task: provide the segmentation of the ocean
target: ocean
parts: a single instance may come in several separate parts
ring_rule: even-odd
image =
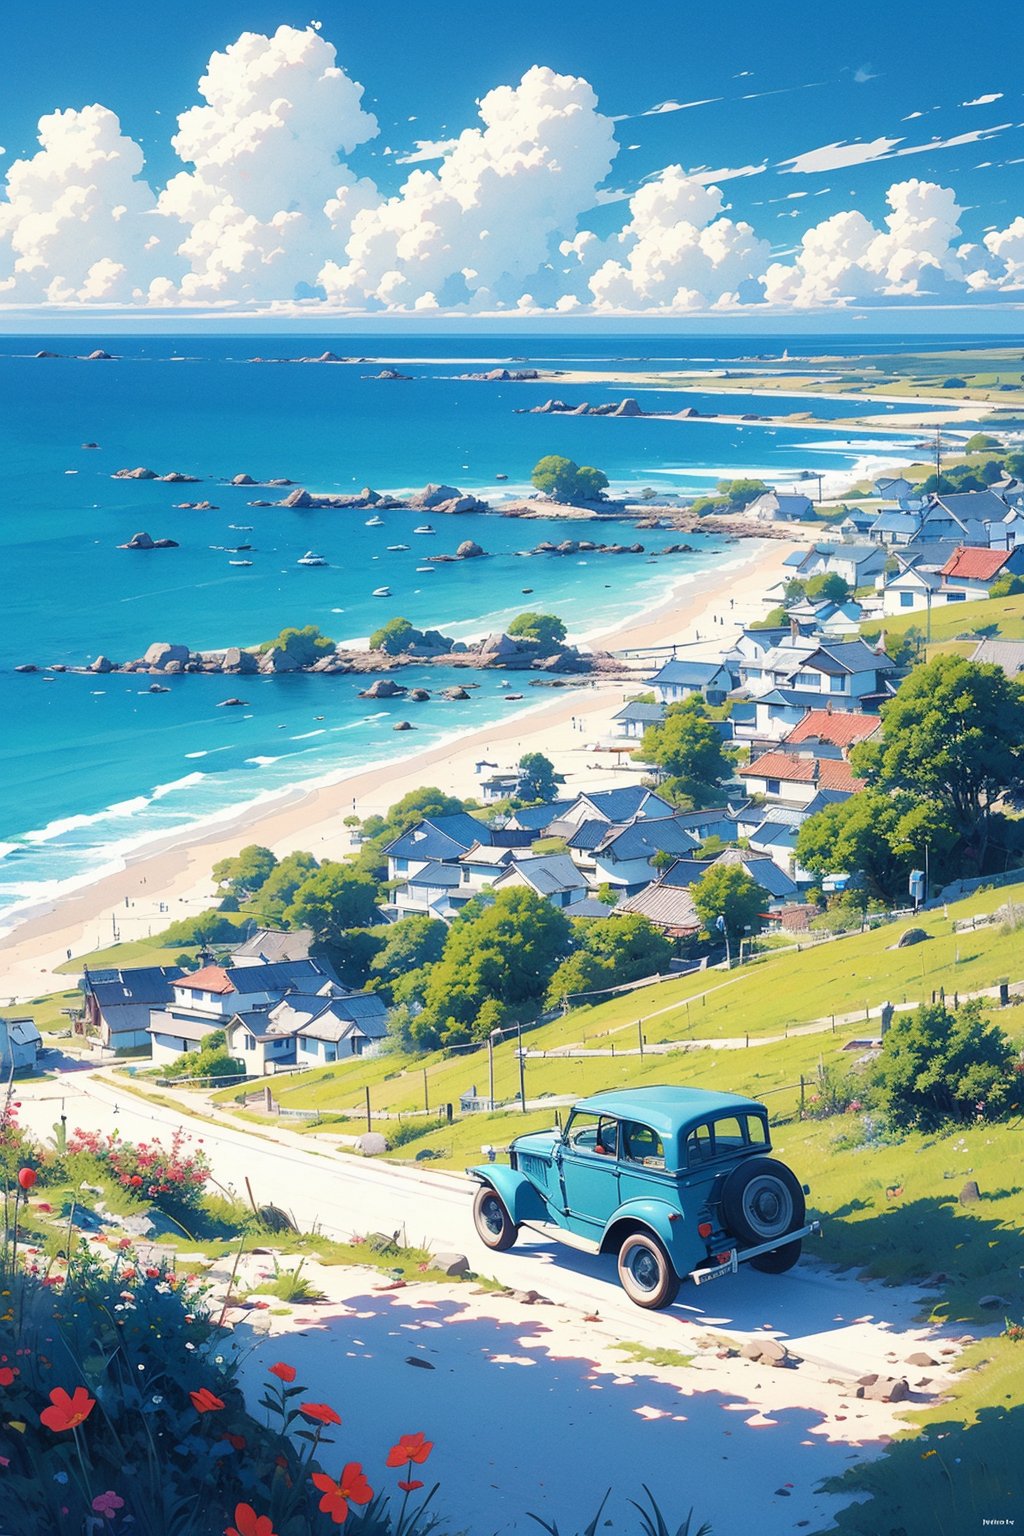
[[[289,625],[315,624],[338,642],[360,638],[395,613],[464,638],[497,629],[525,607],[560,613],[575,637],[602,631],[663,599],[677,582],[735,561],[736,548],[710,535],[688,536],[692,555],[522,557],[538,541],[593,535],[578,523],[384,512],[382,527],[367,527],[368,512],[251,507],[288,491],[231,487],[230,477],[286,478],[313,491],[403,491],[442,481],[493,500],[528,490],[531,467],[545,453],[560,453],[605,469],[615,492],[707,490],[720,475],[749,471],[777,481],[846,469],[864,457],[900,456],[919,436],[746,423],[628,420],[517,414],[552,396],[596,404],[636,393],[645,409],[735,413],[806,411],[825,424],[857,407],[801,396],[766,406],[763,397],[560,382],[479,383],[456,376],[497,366],[690,370],[764,352],[765,340],[684,343],[680,338],[360,337],[0,338],[0,441],[3,468],[0,537],[4,600],[0,639],[0,926],[120,862],[136,847],[318,781],[425,746],[508,713],[496,676],[481,674],[467,704],[366,701],[357,695],[373,678],[171,678],[165,694],[149,694],[145,675],[15,674],[18,664],[85,666],[100,653],[125,662],[157,640],[203,648],[258,642]],[[596,537],[658,550],[679,535],[643,532],[608,516]],[[195,485],[113,480],[115,470],[141,465],[200,477]],[[481,544],[487,559],[423,569],[425,556],[452,552],[464,538]],[[333,366],[248,361],[320,354],[327,349],[373,361]],[[142,530],[179,548],[132,552],[116,547]],[[827,344],[820,338],[789,347],[788,370]],[[434,692],[456,679],[443,667],[415,678]],[[415,736],[396,738],[392,725],[414,712]],[[310,548],[329,562],[316,569],[295,563]],[[388,383],[371,377],[386,365],[411,378]],[[217,511],[179,510],[174,503],[208,499]],[[95,346],[115,354],[114,361],[82,361]],[[232,694],[246,699],[246,708],[219,707]],[[432,537],[412,533],[424,521],[437,530]],[[37,360],[41,348],[64,355]]]

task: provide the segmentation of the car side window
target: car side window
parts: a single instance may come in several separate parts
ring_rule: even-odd
[[[686,1159],[688,1167],[699,1166],[713,1158],[713,1143],[710,1127],[702,1124],[691,1131],[687,1139],[686,1148]]]
[[[572,1150],[605,1156],[615,1157],[617,1150],[618,1122],[609,1117],[586,1113],[572,1115],[566,1134],[567,1144]]]
[[[665,1168],[664,1146],[661,1138],[649,1127],[641,1123],[627,1121],[622,1124],[622,1157],[624,1161],[639,1163],[647,1167]]]
[[[743,1124],[737,1116],[717,1118],[714,1124],[715,1149],[718,1156],[743,1149],[746,1143]]]

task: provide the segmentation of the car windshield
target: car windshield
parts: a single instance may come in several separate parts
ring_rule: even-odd
[[[588,1112],[575,1112],[570,1119],[565,1138],[567,1146],[573,1150],[615,1157],[617,1150],[618,1122],[612,1118]]]

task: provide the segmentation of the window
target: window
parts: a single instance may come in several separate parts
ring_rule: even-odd
[[[393,861],[396,873],[407,873],[409,866],[409,862],[407,858],[403,857],[396,857]]]
[[[566,1132],[566,1143],[573,1151],[615,1156],[617,1149],[618,1123],[613,1118],[585,1112],[573,1113]]]
[[[796,674],[795,682],[804,687],[818,689],[821,685],[821,676],[819,673],[810,671],[801,671]]]
[[[947,595],[947,602],[960,602],[965,600],[966,594],[962,592],[949,592]]]
[[[699,1166],[713,1157],[713,1145],[710,1127],[706,1125],[701,1125],[689,1133],[686,1145],[686,1162],[688,1167]]]
[[[305,1037],[300,1037],[299,1045],[302,1052],[315,1055],[318,1051],[318,1041]]]
[[[742,1114],[718,1118],[714,1123],[713,1128],[716,1155],[725,1155],[748,1147],[759,1148],[767,1148],[767,1135],[764,1122],[759,1116]]]
[[[776,778],[766,780],[766,792],[772,795],[776,795],[780,794],[781,786],[781,781]]]
[[[624,1161],[638,1163],[646,1167],[665,1168],[664,1147],[661,1138],[649,1127],[637,1122],[622,1122],[622,1143],[621,1156]]]
[[[830,677],[830,693],[839,693],[846,692],[848,687],[848,678],[844,675]]]
[[[914,597],[913,593],[907,592],[900,592],[900,606],[904,608],[912,608],[914,603]]]

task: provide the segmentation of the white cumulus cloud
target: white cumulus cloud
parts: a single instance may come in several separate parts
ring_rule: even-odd
[[[534,66],[516,86],[503,86],[489,92],[478,105],[483,127],[464,130],[435,171],[413,171],[397,194],[356,214],[343,257],[325,263],[319,279],[329,297],[346,306],[408,308],[427,292],[443,307],[491,308],[517,304],[525,290],[543,303],[554,276],[546,270],[554,242],[575,232],[580,215],[595,204],[597,187],[607,174],[616,150],[611,120],[598,112],[595,94],[586,80]]]
[[[206,103],[181,113],[172,145],[181,159],[195,168],[175,175],[159,198],[159,211],[190,226],[180,250],[190,269],[179,286],[185,301],[292,298],[301,285],[311,287],[322,264],[347,236],[352,216],[377,199],[373,183],[356,177],[338,158],[377,134],[376,118],[362,108],[363,87],[337,66],[335,47],[313,30],[282,26],[270,37],[248,31],[222,52],[213,53],[198,89]]]
[[[182,232],[176,222],[162,219],[155,213],[156,198],[142,175],[144,160],[140,145],[122,133],[118,116],[98,103],[79,110],[60,110],[39,119],[40,150],[30,158],[15,161],[9,168],[0,202],[0,296],[6,302],[128,302],[142,297],[147,280],[175,266],[174,247]]]

